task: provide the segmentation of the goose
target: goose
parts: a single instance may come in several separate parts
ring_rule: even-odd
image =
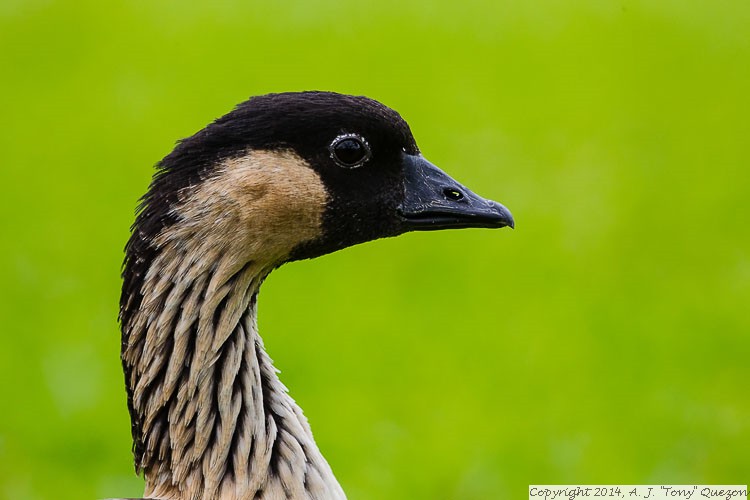
[[[313,258],[363,242],[413,231],[459,228],[513,228],[513,217],[504,205],[479,197],[423,157],[406,122],[397,112],[371,98],[313,91],[254,96],[190,137],[179,141],[173,151],[159,162],[147,192],[141,199],[125,250],[120,308],[121,354],[130,415],[136,473],[145,477],[145,498],[178,500],[249,499],[340,499],[346,496],[317,446],[305,416],[282,383],[257,331],[256,310],[259,288],[271,271],[287,262]]]

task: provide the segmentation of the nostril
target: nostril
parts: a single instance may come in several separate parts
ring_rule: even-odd
[[[454,188],[447,187],[443,189],[443,193],[446,199],[453,201],[458,201],[463,200],[464,196],[462,192]]]

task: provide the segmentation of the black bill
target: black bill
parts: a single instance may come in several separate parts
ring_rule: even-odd
[[[403,154],[405,176],[404,183],[405,192],[404,199],[398,210],[407,230],[429,230],[471,228],[489,228],[514,227],[514,220],[509,210],[502,204],[480,197],[457,182],[421,155]]]

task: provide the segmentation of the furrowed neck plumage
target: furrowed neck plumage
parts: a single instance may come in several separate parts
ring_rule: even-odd
[[[314,172],[299,157],[289,152],[256,151],[224,162],[199,184],[182,190],[167,215],[145,205],[129,244],[124,274],[126,279],[121,310],[123,334],[122,354],[132,420],[136,466],[146,477],[146,497],[163,499],[344,498],[343,492],[316,445],[305,416],[284,388],[256,330],[256,298],[260,285],[271,270],[281,264],[296,245],[318,236],[327,194]],[[160,228],[151,235],[147,227]]]

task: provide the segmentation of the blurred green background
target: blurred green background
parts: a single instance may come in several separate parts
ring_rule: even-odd
[[[529,483],[747,483],[750,478],[750,366],[750,3],[746,1],[501,1],[237,2],[3,0],[0,4],[0,162],[2,237],[0,248],[0,497],[10,499],[78,499],[141,495],[143,482],[134,476],[116,322],[122,254],[137,198],[145,191],[154,165],[174,144],[251,95],[284,90],[324,89],[371,96],[398,110],[409,122],[425,155],[478,193],[506,203],[516,216],[517,230],[421,233],[359,246],[318,260],[291,264],[271,275],[260,296],[260,325],[268,350],[310,420],[318,442],[351,499],[524,498]]]

